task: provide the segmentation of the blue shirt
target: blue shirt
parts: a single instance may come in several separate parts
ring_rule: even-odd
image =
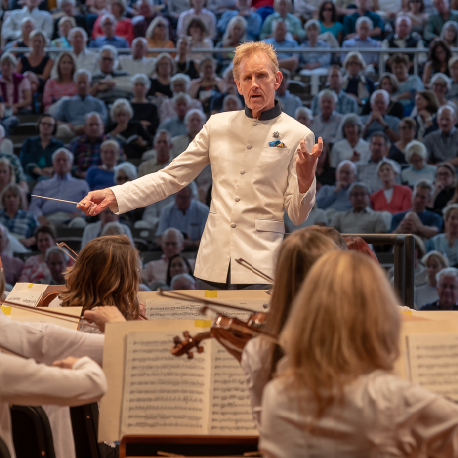
[[[298,55],[296,54],[284,52],[279,51],[283,48],[297,48],[299,47],[298,43],[294,40],[285,40],[280,43],[278,42],[273,38],[269,38],[264,40],[267,44],[268,43],[272,44],[275,48],[278,60],[279,59],[287,59]]]
[[[316,200],[318,208],[326,209],[331,208],[335,209],[337,211],[346,211],[352,209],[351,204],[349,200],[349,192],[350,186],[344,189],[341,189],[338,193],[334,192],[336,186],[330,185],[323,185],[317,193]]]
[[[335,110],[336,112],[344,115],[351,113],[358,113],[358,104],[355,98],[349,95],[345,92],[342,89],[338,95],[338,101]],[[314,115],[321,114],[321,110],[319,106],[318,94],[313,97],[311,104],[311,109]]]
[[[330,44],[324,41],[318,40],[313,48],[318,50],[316,52],[308,53],[301,53],[300,58],[300,62],[302,66],[309,63],[319,63],[321,67],[325,68],[329,67],[331,63],[332,53],[328,52],[323,52],[319,49],[330,49]],[[306,41],[300,45],[301,48],[306,48],[313,49],[310,45],[309,41]]]
[[[276,95],[276,98],[281,102],[282,111],[292,117],[293,117],[296,109],[303,106],[302,102],[300,98],[292,94],[287,90],[283,96]]]
[[[56,117],[59,121],[76,125],[85,125],[85,116],[87,113],[95,111],[101,115],[105,126],[107,123],[107,113],[105,105],[101,100],[90,95],[87,95],[84,99],[79,94],[72,97],[61,102],[58,112],[56,113]]]
[[[458,309],[458,304],[455,304],[453,308],[451,309],[443,309],[440,305],[440,301],[438,300],[434,302],[426,305],[419,309],[421,310],[418,311],[448,311],[452,310],[453,311],[457,311]]]
[[[33,176],[33,168],[37,167],[41,168],[52,167],[52,154],[59,148],[63,147],[64,145],[61,141],[51,138],[50,143],[43,149],[40,135],[27,138],[22,145],[20,152],[20,159],[25,172]]]
[[[33,190],[33,194],[46,197],[57,198],[74,202],[78,202],[84,198],[89,191],[89,187],[86,181],[81,179],[73,178],[70,174],[66,174],[63,178],[55,173],[51,179],[38,182]],[[32,197],[29,210],[36,216],[45,216],[59,212],[73,213],[79,210],[73,204]]]
[[[105,45],[111,45],[115,47],[116,48],[130,48],[130,47],[126,39],[115,36],[111,39],[106,38],[108,37],[100,37],[96,39],[91,41],[88,47],[91,48],[100,48]]]
[[[247,41],[255,41],[259,34],[261,29],[262,19],[259,14],[251,11],[249,16],[243,16],[247,23]],[[223,13],[217,24],[217,29],[222,35],[226,30],[228,24],[231,19],[236,16],[239,15],[239,11],[232,11],[228,10]]]
[[[355,25],[357,20],[360,16],[359,12],[355,12],[355,13],[349,16],[345,16],[343,23],[344,31],[343,36],[344,38],[349,34],[355,33]],[[362,15],[372,19],[374,29],[380,27],[382,31],[384,28],[383,22],[379,15],[373,12],[368,10]],[[380,40],[382,36],[379,36],[374,39]]]
[[[369,37],[365,40],[361,40],[357,35],[356,37],[348,40],[343,41],[342,45],[342,49],[355,48],[381,48],[381,43]],[[375,53],[360,52],[367,65],[378,63],[379,59],[379,54]],[[341,52],[340,58],[342,64],[347,54],[347,53]]]
[[[400,122],[399,118],[389,115],[383,115],[383,119],[394,132],[398,133],[398,126]],[[368,139],[374,132],[379,131],[384,131],[384,127],[380,123],[376,121],[371,123],[368,127],[364,139]],[[364,126],[367,123],[370,115],[360,116],[360,119]]]
[[[443,223],[442,217],[435,213],[428,210],[424,210],[423,212],[417,214],[419,218],[423,225],[428,226],[434,226],[441,230]],[[395,214],[392,218],[391,227],[390,231],[393,232],[398,226],[404,217],[410,210]]]
[[[450,265],[453,266],[458,263],[458,240],[455,240],[452,247],[449,246],[449,242],[447,239],[446,234],[442,233],[437,235],[426,241],[425,246],[427,252],[435,250],[439,251],[443,253],[447,256]]]
[[[0,223],[4,225],[11,233],[22,236],[26,238],[32,237],[34,235],[35,231],[38,226],[38,222],[35,216],[31,212],[20,209],[17,211],[16,215],[12,218],[9,217],[5,209],[0,209]]]
[[[190,205],[183,215],[182,210],[178,209],[174,201],[173,202],[165,206],[161,211],[158,227],[156,233],[157,236],[162,235],[166,229],[172,227],[177,229],[188,236],[188,239],[193,240],[200,240],[203,234],[207,219],[209,210],[208,206],[194,199],[193,198]]]
[[[87,169],[87,172],[85,176],[85,180],[88,184],[91,191],[96,190],[103,189],[114,186],[116,184],[114,181],[114,171],[109,171],[102,169],[97,166],[92,166]]]
[[[178,116],[174,116],[167,119],[159,125],[158,129],[165,129],[169,132],[171,137],[187,134],[187,128],[184,122],[179,120]]]
[[[332,33],[336,39],[338,38],[338,34],[342,32],[343,32],[343,25],[339,22],[335,22],[332,27],[325,27],[323,23],[319,20],[321,28],[320,33],[321,34],[328,32]]]

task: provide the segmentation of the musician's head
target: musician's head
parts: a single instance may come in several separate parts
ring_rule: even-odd
[[[66,276],[66,284],[68,292],[62,293],[63,306],[82,306],[83,310],[89,310],[95,307],[108,305],[117,306],[127,319],[136,319],[139,314],[139,306],[137,298],[137,294],[140,281],[140,260],[137,252],[126,236],[104,236],[92,240],[85,246],[76,259],[75,265],[69,271]]]
[[[321,416],[325,408],[336,401],[344,386],[359,376],[377,370],[391,371],[399,352],[399,338],[401,319],[398,306],[399,302],[382,268],[367,255],[351,250],[347,251],[334,251],[324,254],[312,267],[294,301],[292,309],[281,337],[285,350],[289,358],[289,373],[293,379],[295,387],[308,388],[314,395],[317,406],[317,416]],[[326,392],[332,397],[324,397]]]

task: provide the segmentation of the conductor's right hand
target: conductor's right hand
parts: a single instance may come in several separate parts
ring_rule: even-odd
[[[107,188],[106,189],[89,192],[89,194],[76,206],[81,210],[87,215],[92,216],[98,215],[100,213],[106,208],[108,207],[115,213],[119,212],[118,204],[115,196],[111,189]]]

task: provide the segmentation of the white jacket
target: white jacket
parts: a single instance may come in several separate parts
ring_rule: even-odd
[[[231,266],[231,283],[236,284],[264,283],[262,279],[237,264],[234,260],[241,257],[273,277],[275,257],[285,232],[283,218],[285,209],[293,222],[298,225],[305,221],[315,202],[315,179],[306,195],[299,192],[296,170],[296,151],[301,139],[305,137],[307,150],[311,153],[314,142],[314,134],[309,129],[282,112],[278,104],[274,108],[262,113],[259,121],[252,118],[250,109],[213,115],[184,152],[176,158],[164,169],[119,186],[111,188],[116,197],[120,213],[155,203],[178,191],[195,179],[206,166],[210,163],[213,178],[212,199],[209,216],[201,242],[194,275],[203,280],[222,283],[226,281],[229,263]],[[272,147],[268,143],[277,140],[284,142],[286,148]],[[275,132],[279,134],[278,138],[273,137]]]

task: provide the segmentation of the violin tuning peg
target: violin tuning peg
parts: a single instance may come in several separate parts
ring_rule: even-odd
[[[202,346],[197,346],[197,352],[199,353],[203,353],[204,351],[204,347]]]
[[[174,342],[175,347],[179,345],[181,343],[181,339],[177,336],[176,335],[173,339],[173,344]]]
[[[192,351],[188,351],[187,356],[188,354],[188,359],[193,359],[194,356]]]
[[[183,334],[183,335],[187,340],[190,336],[190,333],[188,331],[184,331]]]

